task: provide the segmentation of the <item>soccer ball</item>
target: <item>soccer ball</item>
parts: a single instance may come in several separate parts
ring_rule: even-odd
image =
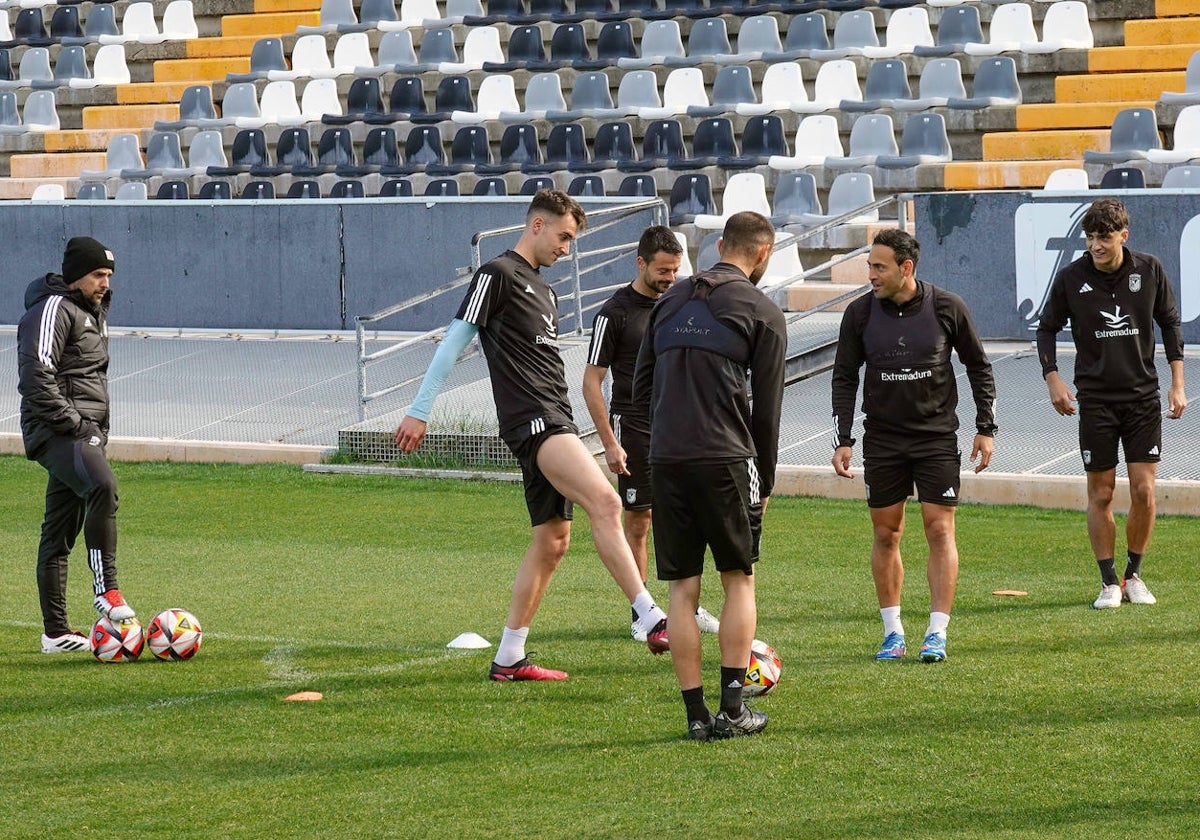
[[[147,631],[147,643],[152,653],[161,660],[186,660],[192,658],[199,650],[202,639],[201,625],[193,614],[183,609],[171,608],[158,613],[151,622]]]
[[[760,640],[752,640],[750,660],[743,688],[743,695],[749,697],[766,695],[776,687],[780,678],[782,662],[779,655],[771,646]]]
[[[115,622],[107,617],[102,617],[93,626],[90,637],[92,652],[97,659],[103,662],[123,662],[136,660],[143,650],[144,642],[143,627],[135,617]]]

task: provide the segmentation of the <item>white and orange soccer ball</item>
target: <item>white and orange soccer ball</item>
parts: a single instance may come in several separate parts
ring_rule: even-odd
[[[90,637],[92,651],[95,658],[103,662],[124,662],[136,660],[143,650],[145,639],[143,627],[135,617],[115,622],[108,617],[102,617],[93,626]]]
[[[151,651],[157,658],[165,660],[186,660],[192,658],[200,649],[202,638],[202,627],[193,614],[180,608],[170,608],[158,613],[152,620],[147,630],[147,644]]]
[[[772,691],[779,682],[782,664],[780,656],[771,646],[760,640],[756,639],[752,641],[750,660],[743,688],[743,695],[749,697],[763,696]]]

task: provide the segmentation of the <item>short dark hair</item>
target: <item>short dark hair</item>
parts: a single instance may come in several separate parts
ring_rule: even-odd
[[[539,214],[544,214],[560,217],[571,215],[574,219],[579,230],[585,229],[587,223],[586,214],[577,201],[566,193],[560,190],[539,190],[534,195],[530,203],[526,217],[527,222]]]
[[[1129,224],[1129,215],[1125,206],[1120,200],[1112,198],[1095,200],[1081,218],[1081,228],[1085,234],[1096,234],[1103,235],[1127,229]]]
[[[775,230],[770,220],[761,214],[751,211],[741,211],[729,217],[725,224],[722,234],[722,253],[737,253],[751,255],[764,245],[774,243]]]
[[[889,228],[878,232],[873,239],[872,244],[888,247],[893,250],[897,265],[901,264],[906,260],[912,260],[914,272],[920,256],[920,246],[917,240],[910,234],[897,228]]]
[[[646,228],[639,240],[637,254],[644,262],[649,263],[653,260],[656,254],[660,252],[678,256],[683,254],[683,249],[673,231],[668,227],[661,225],[655,225]]]

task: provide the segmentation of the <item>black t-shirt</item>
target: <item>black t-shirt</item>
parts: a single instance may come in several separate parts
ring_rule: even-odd
[[[588,358],[588,364],[610,369],[613,381],[609,411],[619,415],[648,417],[649,409],[648,405],[634,405],[632,393],[632,383],[639,349],[656,299],[639,293],[630,284],[616,291],[595,316]]]
[[[508,251],[479,267],[455,317],[478,327],[482,346],[487,360],[500,431],[502,435],[532,420],[541,418],[553,422],[572,422],[563,362],[558,348],[557,296],[537,270],[514,251]]]

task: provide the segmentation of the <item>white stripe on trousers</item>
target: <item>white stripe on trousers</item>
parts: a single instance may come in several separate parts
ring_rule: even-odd
[[[97,548],[92,549],[88,549],[88,563],[93,575],[93,585],[94,591],[97,596],[103,595],[106,589],[104,580],[102,550]]]

